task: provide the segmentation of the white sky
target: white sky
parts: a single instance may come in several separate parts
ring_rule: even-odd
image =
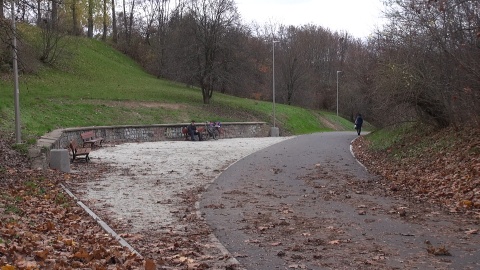
[[[245,23],[250,23],[253,21],[261,25],[268,23],[274,23],[299,26],[311,23],[334,31],[346,31],[358,38],[362,38],[366,37],[373,32],[376,26],[381,26],[382,11],[383,9],[382,0],[235,0],[240,14]]]

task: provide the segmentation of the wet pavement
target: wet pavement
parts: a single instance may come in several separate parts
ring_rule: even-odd
[[[363,166],[357,162],[350,150],[350,143],[358,136],[353,132],[332,132],[299,136],[276,144],[254,153],[232,165],[219,176],[202,195],[199,206],[204,218],[220,242],[239,262],[242,268],[255,270],[266,269],[480,269],[480,240],[477,232],[479,227],[478,222],[411,199],[386,196],[386,185],[383,180],[369,174]]]

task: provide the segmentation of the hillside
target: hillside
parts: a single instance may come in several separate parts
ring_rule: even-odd
[[[214,92],[210,105],[203,104],[200,89],[156,78],[144,72],[134,61],[102,42],[83,38],[71,38],[65,47],[66,51],[53,67],[43,66],[30,75],[24,74],[20,76],[20,110],[23,140],[29,142],[50,131],[58,128],[109,125],[159,124],[170,123],[186,123],[194,119],[198,122],[213,120],[224,122],[233,121],[257,121],[272,122],[272,103],[230,96]],[[350,123],[332,113],[308,110],[298,107],[276,104],[276,121],[282,134],[300,134],[336,129],[350,128]],[[4,120],[0,124],[0,129],[13,130],[14,109],[13,104],[13,80],[7,76],[1,76],[5,79],[0,80],[0,114]]]
[[[411,130],[380,147],[374,145],[380,141],[374,133],[355,141],[353,147],[356,157],[373,173],[382,176],[383,180],[381,184],[388,195],[393,197],[398,196],[409,198],[412,202],[425,203],[438,207],[452,213],[464,213],[475,219],[480,220],[480,129],[476,127],[451,128],[439,130],[428,128],[418,128],[415,130]],[[389,132],[382,131],[390,136]]]

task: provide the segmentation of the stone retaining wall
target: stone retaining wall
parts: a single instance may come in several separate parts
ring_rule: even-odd
[[[84,132],[93,130],[96,137],[100,137],[104,138],[104,143],[109,144],[115,144],[129,142],[147,142],[171,140],[183,140],[182,129],[190,123],[180,123],[178,124],[146,125],[112,126],[105,126],[89,127],[61,129],[53,131],[43,136],[38,140],[36,145],[29,150],[29,156],[32,160],[32,167],[35,169],[47,169],[49,166],[48,162],[51,149],[66,149],[71,140],[76,140],[82,146],[80,134]],[[264,137],[269,136],[270,128],[265,122],[230,122],[226,123],[222,123],[223,135],[222,133],[219,139],[232,138]],[[197,127],[203,126],[203,123],[197,123]]]

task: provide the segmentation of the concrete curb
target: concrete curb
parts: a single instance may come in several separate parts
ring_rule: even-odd
[[[350,146],[350,151],[352,155],[355,159],[358,164],[361,165],[368,173],[368,168],[357,159],[353,151],[352,143],[360,137],[358,137],[356,138],[355,139],[351,141]]]
[[[80,206],[99,224],[104,230],[115,238],[123,247],[127,247],[130,251],[134,253],[140,257],[143,258],[143,256],[137,251],[124,239],[120,236],[100,218],[90,209],[73,194],[65,185],[61,184],[60,185],[68,195],[74,199],[76,203]]]

